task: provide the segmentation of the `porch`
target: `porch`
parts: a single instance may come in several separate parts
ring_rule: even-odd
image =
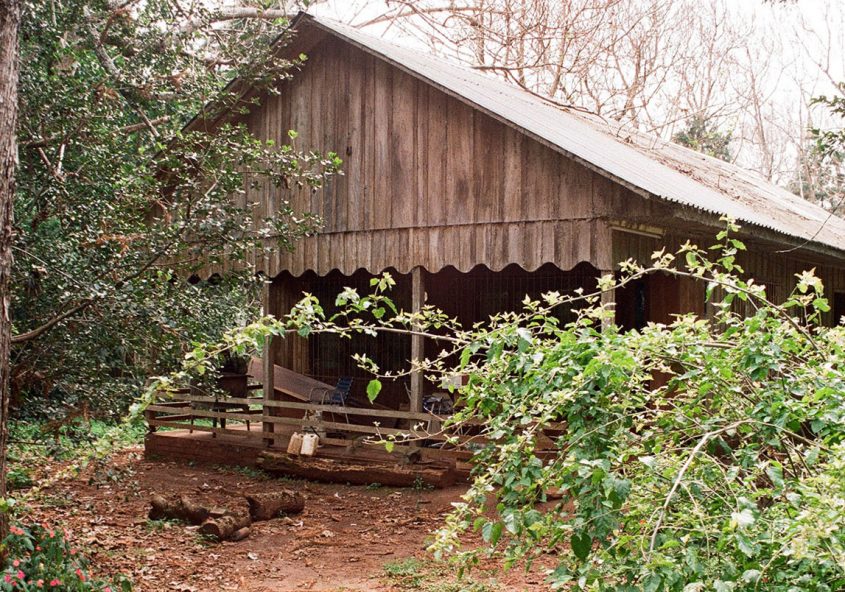
[[[354,362],[352,354],[365,354],[377,362],[382,370],[397,372],[408,368],[409,361],[438,355],[439,344],[415,336],[388,334],[374,338],[356,334],[350,340],[333,335],[295,336],[269,342],[261,359],[254,359],[249,370],[251,383],[246,396],[220,398],[184,389],[151,405],[146,412],[150,432],[145,445],[148,454],[216,464],[259,465],[269,452],[284,452],[294,432],[317,433],[321,439],[317,458],[380,468],[391,466],[397,471],[419,470],[435,486],[467,475],[473,447],[486,442],[478,430],[465,426],[459,434],[441,427],[458,402],[446,384],[425,380],[419,372],[394,380],[382,380],[383,388],[377,400],[371,403],[364,392],[371,376]],[[594,290],[599,271],[584,262],[567,272],[548,263],[531,272],[512,264],[496,272],[480,265],[466,273],[449,266],[433,274],[418,267],[405,275],[389,269],[398,283],[391,295],[398,308],[417,311],[425,304],[432,304],[466,327],[501,312],[521,310],[525,295],[535,298],[550,290],[568,294],[580,288]],[[283,316],[305,291],[316,296],[331,315],[336,295],[349,286],[368,293],[371,274],[361,269],[348,277],[335,270],[323,277],[309,271],[296,278],[284,272],[269,285],[265,295],[265,310]],[[314,396],[315,392],[332,392],[341,377],[351,380],[351,389],[341,403]],[[372,445],[369,438],[410,435],[410,441],[397,443],[389,454],[383,445]],[[556,312],[564,322],[575,316],[572,310]],[[432,470],[440,475],[431,479]]]
[[[145,410],[148,432],[145,441],[145,453],[149,456],[203,463],[251,467],[260,466],[273,454],[286,452],[291,436],[296,432],[320,434],[318,453],[313,457],[302,457],[297,467],[290,468],[291,476],[326,481],[340,480],[317,474],[313,465],[320,459],[328,461],[322,468],[346,474],[346,481],[358,484],[413,485],[417,479],[435,487],[447,486],[468,473],[470,452],[454,446],[445,447],[448,431],[431,432],[446,418],[429,413],[416,413],[385,408],[360,408],[309,402],[303,395],[303,385],[308,391],[312,384],[323,384],[278,366],[274,370],[272,399],[266,400],[263,394],[265,383],[261,360],[255,359],[250,367],[250,376],[261,395],[242,397],[219,397],[199,395],[186,388],[164,396]],[[405,434],[415,437],[414,443],[397,443],[390,454],[382,445],[366,443],[366,438]],[[361,476],[359,481],[347,473],[353,469]]]

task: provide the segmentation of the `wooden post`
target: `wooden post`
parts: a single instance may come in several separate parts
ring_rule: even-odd
[[[412,287],[412,312],[416,313],[422,310],[425,299],[425,291],[424,280],[421,267],[418,266],[413,268],[411,273]],[[423,383],[424,378],[422,372],[416,371],[411,374],[410,412],[422,412]],[[424,338],[420,335],[411,335],[411,357],[412,363],[416,363],[424,358]]]
[[[268,336],[264,343],[262,354],[263,388],[263,401],[272,401],[274,397],[274,360],[272,344],[272,338]],[[272,300],[271,296],[272,286],[272,279],[264,282],[262,298],[262,311],[265,315],[277,312],[272,309]],[[262,432],[272,434],[274,431],[275,424],[271,422],[266,422],[262,424]],[[272,414],[273,408],[263,405],[263,414],[268,415]],[[265,440],[265,444],[270,447],[274,441],[272,435]]]
[[[615,290],[602,291],[601,298],[601,304],[603,308],[615,311]],[[602,329],[604,330],[614,323],[614,317],[607,317],[602,320]],[[603,277],[607,275],[614,276],[614,270],[601,270],[599,274]]]

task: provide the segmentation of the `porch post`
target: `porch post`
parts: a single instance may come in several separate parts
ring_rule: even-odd
[[[262,354],[263,390],[263,402],[272,401],[274,396],[274,364],[272,342],[272,337],[268,336],[264,343]],[[266,281],[263,286],[262,301],[263,315],[271,314],[271,307],[272,301],[271,297],[272,281]],[[262,425],[262,430],[264,434],[272,434],[274,431],[274,423],[265,421]],[[262,405],[262,413],[266,416],[272,414],[273,408],[266,405]],[[271,446],[274,442],[272,436],[264,440],[266,446]]]
[[[609,290],[601,292],[601,299],[600,301],[603,308],[609,309],[615,311],[615,289],[613,290]],[[602,319],[602,331],[608,328],[614,323],[614,317]],[[615,271],[611,270],[601,270],[600,273],[601,277],[608,275],[613,275]]]
[[[416,313],[420,312],[424,304],[425,296],[425,291],[424,280],[421,267],[417,266],[412,269],[411,276],[412,284],[411,288],[412,294],[412,312]],[[410,412],[422,412],[423,383],[423,373],[419,371],[413,371],[411,377]],[[422,335],[411,335],[411,358],[413,364],[423,359],[424,355],[424,341]]]
[[[599,219],[594,222],[593,227],[595,251],[593,258],[590,262],[599,272],[600,278],[609,275],[614,276],[617,258],[614,254],[617,241],[617,236],[607,219]],[[615,289],[601,292],[600,301],[602,307],[615,311]],[[601,329],[605,330],[615,322],[614,316],[602,320]]]

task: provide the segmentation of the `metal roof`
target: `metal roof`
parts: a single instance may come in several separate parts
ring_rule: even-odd
[[[745,169],[661,139],[582,112],[562,107],[506,82],[417,50],[397,45],[329,19],[301,14],[295,22],[307,21],[472,105],[506,124],[510,125],[638,193],[691,207],[712,214],[730,216],[739,222],[766,228],[805,241],[845,251],[845,220],[840,218]]]

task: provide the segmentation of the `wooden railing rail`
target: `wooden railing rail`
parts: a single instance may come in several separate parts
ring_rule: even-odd
[[[407,434],[415,438],[439,441],[453,439],[459,442],[487,442],[485,437],[448,430],[438,434],[441,425],[447,418],[425,413],[376,408],[359,407],[244,397],[216,397],[192,394],[186,390],[162,397],[166,400],[158,401],[147,408],[146,417],[151,430],[161,427],[236,435],[248,438],[263,438],[271,442],[287,437],[287,432],[273,434],[272,425],[283,425],[304,430],[369,435],[396,436]],[[553,423],[545,427],[546,432],[567,429],[563,423]],[[481,421],[469,421],[462,424],[465,433],[468,425],[472,432],[474,426],[483,426]],[[205,426],[195,423],[199,419],[209,419],[222,425]],[[302,417],[279,415],[280,410],[302,412]],[[397,420],[405,420],[405,427],[392,427],[381,423],[393,423]],[[248,429],[231,429],[231,422],[247,426]],[[358,422],[342,421],[351,417]]]
[[[406,434],[416,438],[444,441],[450,437],[444,434],[430,434],[430,428],[443,422],[446,418],[427,413],[280,400],[265,400],[261,398],[204,396],[182,391],[161,396],[163,400],[148,406],[146,413],[147,422],[152,430],[159,427],[235,435],[247,438],[263,438],[275,441],[288,435],[268,432],[264,426],[284,425],[305,430],[325,431],[367,435],[398,436]],[[384,420],[405,420],[408,424],[406,428],[388,427],[379,424]],[[219,420],[229,425],[211,426],[197,424],[194,420],[199,419]],[[289,410],[302,413],[303,417],[293,417],[274,415],[273,410]],[[231,429],[231,422],[249,425],[249,429]],[[352,416],[360,423],[337,421]],[[245,409],[220,409],[224,406],[244,406]],[[370,424],[361,424],[361,418],[373,419]],[[461,441],[468,438],[460,435]]]

